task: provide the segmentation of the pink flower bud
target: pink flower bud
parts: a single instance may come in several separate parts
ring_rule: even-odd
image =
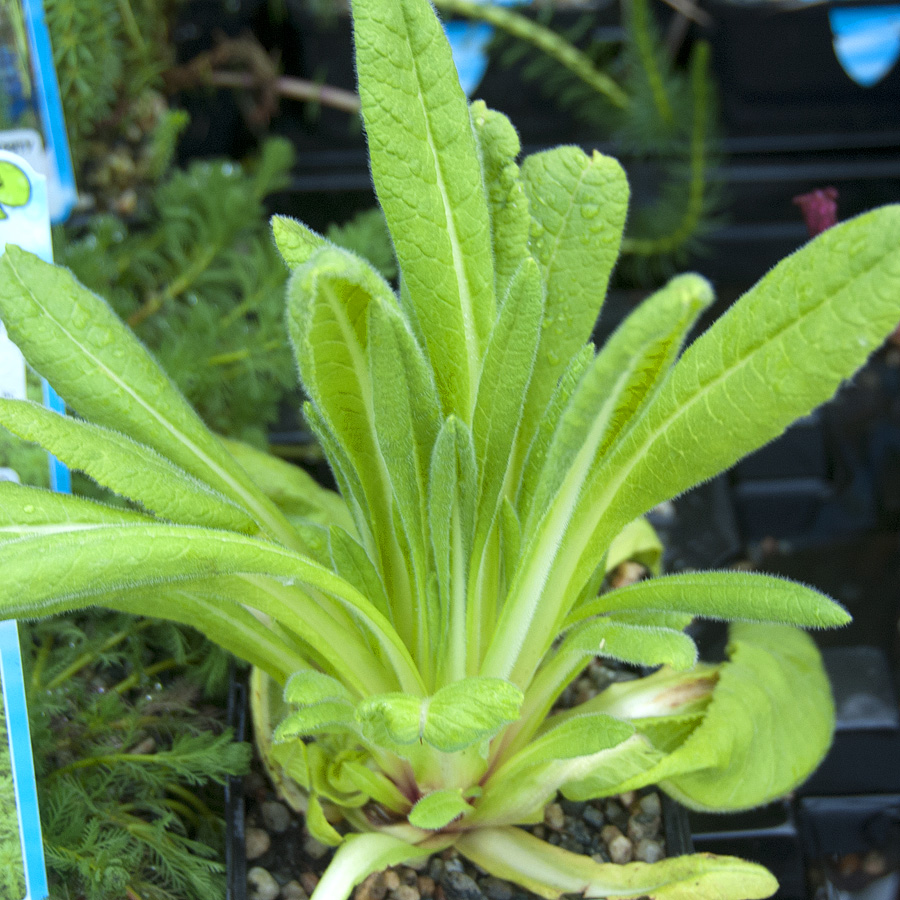
[[[825,187],[793,198],[793,203],[799,206],[807,226],[810,236],[814,237],[837,223],[837,206],[838,190],[833,187]]]

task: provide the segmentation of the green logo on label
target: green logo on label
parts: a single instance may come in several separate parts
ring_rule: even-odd
[[[30,199],[31,187],[28,177],[16,164],[0,159],[0,221],[9,217],[2,206],[18,207],[26,205]]]

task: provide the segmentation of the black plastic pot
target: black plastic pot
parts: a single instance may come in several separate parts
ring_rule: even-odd
[[[707,33],[712,45],[713,68],[721,87],[722,109],[729,134],[739,135],[889,132],[900,126],[900,66],[896,62],[883,78],[869,87],[857,82],[839,60],[830,16],[834,10],[856,5],[830,1],[808,4],[727,2],[713,0],[704,6],[714,23]],[[871,9],[892,5],[892,0],[876,0],[865,5]]]

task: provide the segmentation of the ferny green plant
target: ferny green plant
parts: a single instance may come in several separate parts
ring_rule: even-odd
[[[284,793],[305,808],[311,833],[338,848],[313,897],[342,900],[367,873],[453,847],[481,867],[546,897],[750,898],[772,895],[775,879],[754,863],[703,854],[621,866],[599,863],[542,842],[517,826],[537,821],[558,792],[579,801],[655,783],[694,809],[730,810],[755,806],[789,791],[812,770],[830,743],[834,709],[814,643],[794,626],[835,627],[849,620],[842,608],[809,588],[769,576],[734,572],[670,575],[604,591],[604,573],[654,540],[641,515],[725,468],[828,398],[900,321],[900,207],[883,208],[835,227],[780,264],[681,355],[682,343],[713,294],[695,274],[675,278],[628,317],[598,354],[588,342],[617,255],[628,201],[627,181],[615,160],[565,146],[518,161],[519,142],[510,122],[480,104],[466,105],[439,22],[426,0],[354,0],[357,65],[374,182],[392,235],[401,275],[397,294],[368,264],[289,219],[275,218],[275,239],[291,268],[286,321],[309,402],[305,411],[332,465],[341,496],[317,487],[298,469],[208,431],[144,349],[102,302],[67,273],[10,246],[0,264],[0,317],[33,366],[54,385],[81,418],[64,418],[27,402],[0,401],[0,423],[134,502],[128,510],[11,484],[0,484],[0,612],[28,618],[95,604],[187,622],[257,667],[253,696],[258,743]],[[566,711],[552,712],[560,693],[597,654],[658,670]],[[725,663],[701,664],[684,629],[693,616],[735,620]]]

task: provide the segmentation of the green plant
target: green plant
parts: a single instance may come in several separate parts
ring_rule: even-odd
[[[5,708],[0,692],[0,896],[18,900],[25,896],[24,870],[16,800],[6,722]]]
[[[719,203],[719,189],[709,172],[717,143],[715,136],[716,106],[709,70],[709,47],[698,41],[691,53],[685,72],[675,66],[661,38],[648,0],[632,0],[622,6],[622,40],[596,40],[586,37],[594,29],[595,17],[588,12],[563,34],[552,29],[553,2],[529,16],[510,8],[467,0],[436,0],[435,6],[444,13],[488,22],[498,30],[491,54],[503,66],[521,63],[521,75],[594,132],[612,138],[621,152],[638,161],[652,163],[660,188],[649,193],[630,214],[628,233],[621,246],[626,274],[643,282],[651,272],[667,271],[699,248]]]
[[[223,894],[221,785],[226,776],[246,772],[250,747],[234,742],[219,720],[205,712],[202,700],[210,690],[220,694],[228,664],[227,656],[195,633],[167,622],[94,611],[28,625],[23,646],[45,855],[54,898],[105,900],[113,896],[154,900],[199,900]]]
[[[776,888],[766,870],[740,860],[697,855],[651,865],[604,866],[542,843],[514,826],[536,820],[558,791],[577,800],[656,783],[692,807],[725,810],[756,805],[790,790],[812,770],[829,744],[834,717],[826,678],[812,640],[786,623],[824,628],[848,621],[841,607],[806,587],[766,576],[720,572],[662,577],[600,594],[606,570],[649,542],[641,514],[728,466],[828,398],[900,319],[899,207],[887,207],[832,228],[772,271],[679,358],[681,345],[712,292],[698,275],[677,277],[631,315],[599,353],[587,344],[618,251],[629,190],[616,162],[566,146],[517,161],[518,139],[508,120],[478,104],[466,106],[440,26],[426,0],[354,0],[358,72],[375,183],[403,274],[397,294],[369,265],[290,220],[275,219],[276,241],[294,271],[288,293],[288,327],[310,402],[305,410],[333,467],[342,497],[319,488],[299,470],[208,431],[146,352],[103,303],[65,272],[11,247],[0,262],[0,313],[14,341],[84,419],[64,419],[25,402],[0,401],[0,422],[140,505],[131,511],[0,483],[0,610],[4,616],[37,616],[95,604],[187,622],[258,667],[253,703],[261,749],[286,793],[305,797],[308,827],[318,839],[341,845],[314,896],[340,900],[369,872],[453,846],[480,865],[546,896],[764,897]],[[548,715],[556,698],[596,654],[663,669],[566,713]],[[727,663],[696,666],[696,647],[682,631],[693,615],[734,619]],[[353,834],[338,833],[325,811],[337,807]],[[289,711],[283,719],[275,704],[282,686]]]

